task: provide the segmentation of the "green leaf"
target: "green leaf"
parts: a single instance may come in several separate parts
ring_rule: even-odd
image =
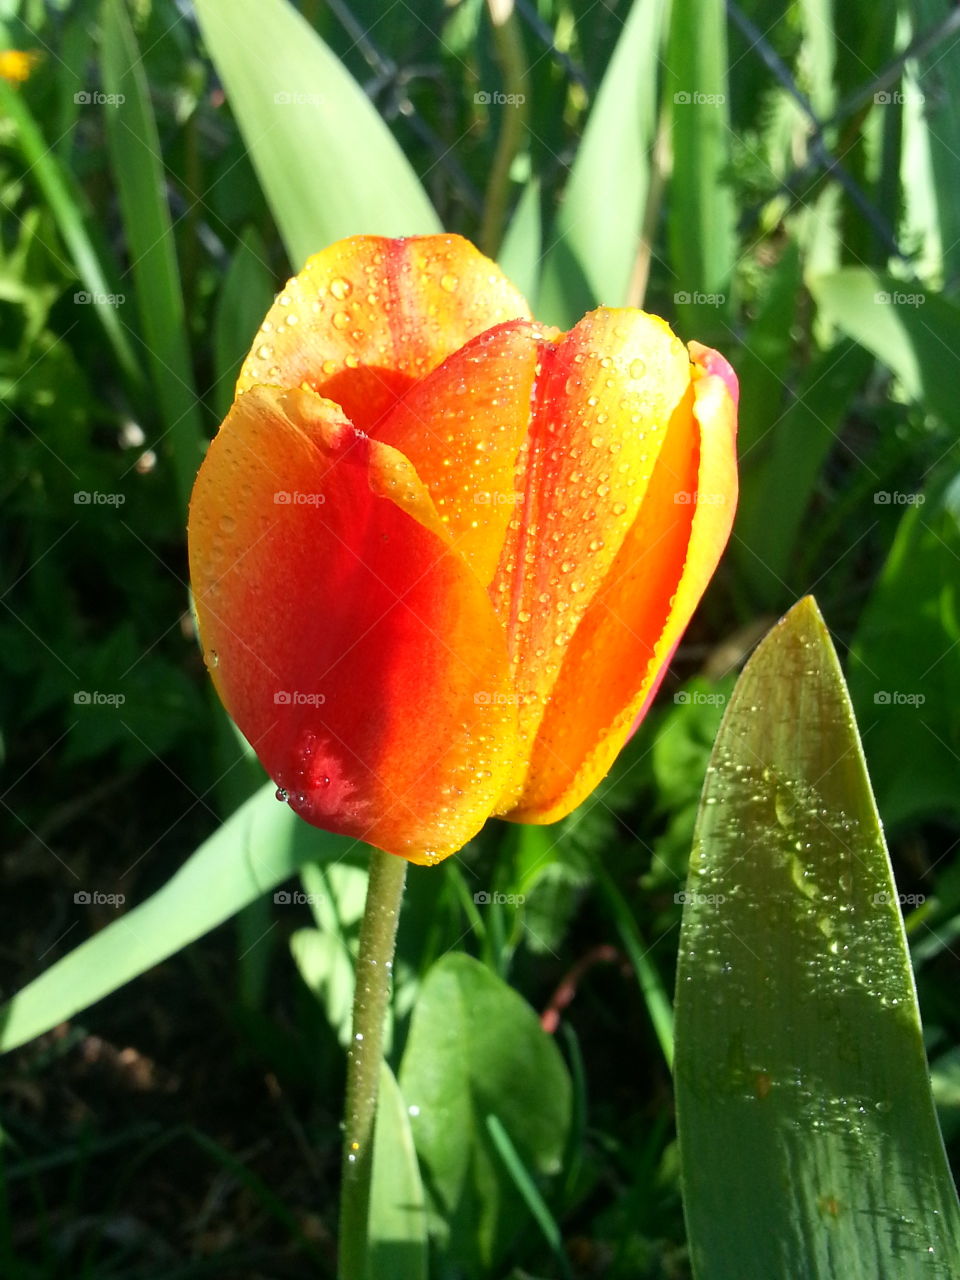
[[[923,403],[947,424],[960,424],[960,411],[955,390],[960,374],[960,309],[920,283],[895,279],[860,267],[850,267],[810,280],[810,289],[824,314],[893,371],[909,398]]]
[[[273,278],[266,264],[266,250],[261,237],[254,227],[249,227],[240,239],[223,282],[215,313],[213,336],[214,367],[216,379],[214,401],[218,417],[225,417],[233,401],[235,386],[243,360],[248,352],[262,320],[273,301],[275,290]]]
[[[0,118],[12,119],[19,145],[30,174],[44,195],[86,293],[93,296],[95,313],[101,324],[119,365],[132,388],[140,388],[142,381],[139,360],[132,347],[127,329],[120,321],[118,307],[96,300],[118,295],[118,287],[111,283],[116,273],[108,271],[97,252],[86,225],[80,202],[68,173],[47,142],[19,92],[0,77]]]
[[[414,1012],[399,1075],[402,1094],[411,1107],[412,1129],[428,1193],[431,1230],[446,1258],[470,1276],[487,1277],[529,1218],[488,1132],[487,1116],[496,1115],[522,1163],[533,1178],[541,1181],[559,1173],[571,1116],[571,1084],[557,1046],[542,1030],[534,1013],[519,996],[476,960],[464,954],[448,954],[431,969],[423,984]]]
[[[766,447],[751,455],[752,473],[743,487],[732,549],[741,574],[761,603],[772,607],[796,595],[795,581],[804,574],[797,547],[805,516],[816,493],[823,469],[840,435],[856,394],[867,378],[873,365],[867,350],[845,338],[814,359],[804,371],[795,394],[781,412],[779,400],[769,403]]]
[[[539,180],[534,177],[529,180],[523,191],[503,240],[498,257],[499,264],[504,273],[529,300],[537,296],[540,267],[542,234],[540,206],[541,193]]]
[[[670,114],[673,163],[668,199],[668,228],[672,264],[677,280],[677,317],[682,330],[706,338],[717,332],[728,335],[722,317],[728,313],[736,257],[734,196],[729,180],[731,134],[728,108],[726,10],[723,0],[673,0],[665,82]]]
[[[375,1133],[370,1202],[367,1265],[368,1280],[427,1280],[428,1270],[426,1213],[423,1188],[411,1131],[408,1110],[396,1079],[385,1061],[382,1068]]]
[[[196,7],[204,36],[294,269],[299,269],[308,256],[340,238],[359,233],[396,236],[438,232],[442,228],[421,184],[384,122],[344,66],[287,0],[233,0],[228,7],[216,0],[198,0]]]
[[[957,1275],[960,1264],[960,1212],[936,1122],[908,953],[894,883],[850,705],[829,635],[811,597],[800,602],[762,642],[741,676],[720,729],[702,799],[681,934],[676,1011],[676,1090],[687,1221],[695,1274],[703,1280],[866,1280]]]
[[[149,366],[156,398],[170,444],[181,504],[185,511],[201,459],[205,435],[196,392],[187,337],[186,316],[166,191],[166,177],[144,64],[123,0],[106,0],[103,7],[102,66],[106,93],[120,95],[120,106],[106,109],[108,146],[118,190],[144,342],[138,358]]]
[[[960,791],[957,784],[957,759],[960,754],[960,669],[957,659],[960,631],[957,564],[960,559],[960,479],[958,475],[947,485],[934,485],[927,494],[897,496],[916,499],[907,507],[886,503],[876,506],[876,519],[894,520],[903,513],[890,554],[864,610],[850,650],[850,688],[864,731],[864,740],[881,811],[887,824],[899,825],[950,812],[960,814]]]
[[[635,0],[596,96],[556,221],[551,250],[547,256],[536,313],[544,321],[567,329],[596,304],[620,306],[627,300],[650,184],[650,155],[655,135],[660,41],[665,8],[664,0]]]
[[[0,1051],[6,1051],[28,1041],[68,1019],[186,946],[298,871],[308,862],[336,860],[357,847],[356,842],[311,828],[275,798],[275,784],[266,784],[205,842],[160,890],[63,957],[0,1008]]]

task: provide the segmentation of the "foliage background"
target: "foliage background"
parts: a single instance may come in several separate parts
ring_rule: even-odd
[[[473,954],[542,1012],[566,980],[576,989],[556,1036],[574,1076],[576,1133],[550,1202],[566,1263],[541,1232],[501,1230],[493,1275],[688,1276],[666,1047],[680,908],[694,815],[710,747],[739,665],[772,621],[805,592],[815,592],[846,669],[904,904],[941,1121],[955,1161],[960,1099],[960,1028],[956,1006],[960,797],[958,357],[960,346],[960,17],[945,0],[827,0],[517,5],[509,42],[498,38],[484,5],[304,1],[301,12],[366,93],[421,180],[443,226],[481,240],[508,265],[546,319],[566,325],[595,302],[641,304],[728,355],[742,379],[742,501],[729,552],[647,723],[596,796],[554,830],[490,827],[460,859],[412,880],[400,951],[408,976],[395,1030],[395,1065],[414,996],[432,961],[455,947]],[[184,503],[201,448],[229,404],[233,376],[273,293],[298,262],[290,262],[191,5],[160,1],[3,2],[3,47],[39,53],[26,83],[0,86],[0,402],[3,553],[0,614],[4,927],[0,974],[7,995],[160,886],[263,779],[217,711],[196,647],[186,589]],[[309,904],[267,897],[141,979],[6,1058],[0,1102],[5,1180],[0,1207],[0,1260],[16,1276],[295,1276],[329,1272],[335,1219],[344,973],[318,946]],[[355,927],[359,869],[325,890],[348,954]],[[525,895],[526,906],[476,908],[476,890]],[[287,173],[308,188],[315,163],[308,145]],[[353,162],[361,175],[377,163],[360,149]],[[490,99],[522,91],[523,108]]]

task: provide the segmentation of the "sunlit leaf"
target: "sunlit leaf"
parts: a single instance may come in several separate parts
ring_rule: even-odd
[[[936,1122],[910,965],[893,879],[845,686],[826,628],[812,599],[805,599],[770,633],[744,669],[721,726],[702,798],[683,919],[676,1006],[676,1084],[687,1220],[695,1273],[702,1280],[860,1280],[955,1276],[960,1268],[960,1211]]]

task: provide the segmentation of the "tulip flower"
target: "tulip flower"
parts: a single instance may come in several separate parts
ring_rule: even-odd
[[[597,309],[564,334],[535,323],[523,298],[493,263],[456,235],[394,240],[358,235],[316,254],[277,297],[241,370],[234,402],[200,469],[190,507],[190,562],[201,641],[219,696],[291,806],[308,821],[419,863],[432,863],[460,849],[493,814],[518,822],[547,823],[566,815],[593,790],[648,707],[728,539],[736,501],[736,380],[724,357],[693,342],[688,351],[662,320],[635,309]]]

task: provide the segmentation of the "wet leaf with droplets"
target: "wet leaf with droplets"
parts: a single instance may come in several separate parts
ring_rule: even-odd
[[[960,1213],[936,1120],[897,894],[842,673],[820,614],[810,597],[797,605],[763,642],[743,672],[721,725],[701,799],[682,925],[676,1004],[676,1091],[687,1217],[695,1274],[703,1280],[764,1280],[950,1277],[960,1274]]]

